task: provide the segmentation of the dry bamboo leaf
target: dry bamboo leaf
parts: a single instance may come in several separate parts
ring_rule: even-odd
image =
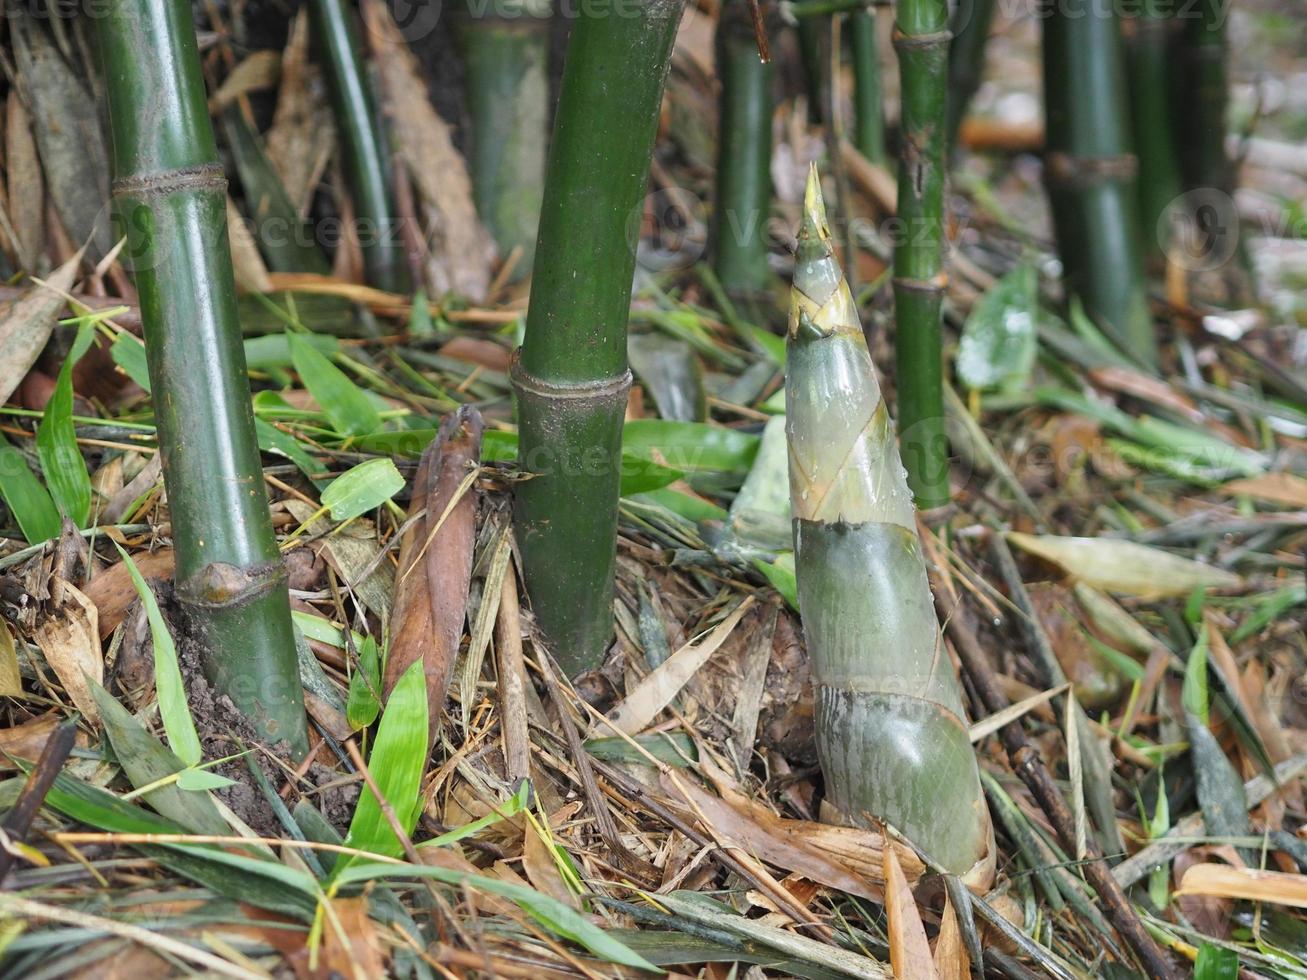
[[[0,696],[23,697],[22,683],[14,637],[6,623],[0,621]]]
[[[935,980],[937,975],[919,911],[893,848],[885,848],[883,852],[885,887],[885,905],[887,917],[887,935],[894,977],[906,980]]]
[[[44,248],[44,181],[27,113],[16,90],[10,89],[6,110],[5,155],[9,217],[18,259],[24,269],[34,272]]]
[[[87,681],[87,677],[102,685],[104,667],[98,627],[98,614],[95,604],[84,594],[70,584],[62,583],[62,591],[65,601],[63,607],[47,617],[37,626],[35,638],[47,661],[58,677],[64,689],[79,711],[94,723],[99,721],[98,708]]]
[[[48,340],[59,312],[65,303],[64,294],[72,289],[83,252],[79,252],[56,270],[42,285],[38,284],[0,310],[0,403],[7,401],[32,367]]]
[[[630,735],[639,733],[665,708],[695,674],[720,647],[754,603],[751,595],[738,605],[736,609],[703,638],[686,644],[646,677],[620,702],[610,711],[604,727]]]
[[[1076,580],[1106,591],[1125,593],[1145,598],[1188,595],[1196,588],[1235,589],[1242,585],[1242,579],[1233,573],[1174,555],[1156,548],[1120,539],[1034,535],[1010,531],[1006,538],[1023,550],[1061,567]]]
[[[320,71],[309,59],[309,26],[307,9],[301,9],[294,19],[286,47],[281,58],[281,79],[272,124],[265,136],[266,153],[301,218],[306,217],[314,192],[326,169],[336,143],[336,127],[325,94]]]
[[[60,714],[55,710],[12,727],[0,730],[0,768],[7,769],[15,768],[12,758],[34,761],[38,759],[49,738],[61,720]],[[85,736],[79,733],[76,744],[84,745],[86,741]]]
[[[268,269],[260,253],[249,227],[229,195],[226,202],[229,243],[233,268],[238,287],[242,290],[263,293],[273,291],[268,275]]]
[[[729,802],[712,795],[691,780],[681,778],[675,786],[664,778],[662,784],[668,796],[667,804],[686,813],[682,792],[688,796],[719,839],[730,840],[759,860],[840,891],[876,902],[883,901],[883,863],[884,837],[875,831],[783,818],[735,793]],[[895,844],[901,870],[914,885],[924,871],[920,860],[904,846]]]
[[[1261,901],[1307,909],[1307,876],[1248,868],[1238,868],[1222,864],[1206,863],[1195,865],[1188,869],[1181,880],[1176,896],[1192,895]]]
[[[384,3],[371,2],[363,4],[363,14],[382,84],[390,130],[398,152],[411,173],[427,219],[431,260],[428,266],[428,291],[434,297],[451,291],[478,303],[485,300],[496,247],[475,211],[466,164],[452,143],[448,125],[440,118],[427,97],[427,87],[419,67]]]
[[[933,963],[939,980],[967,980],[970,976],[970,959],[962,937],[955,910],[946,893],[944,907],[941,917],[941,923],[933,956]]]
[[[128,610],[138,596],[126,564],[120,562],[95,575],[85,587],[85,597],[94,604],[97,611],[100,638],[105,638],[121,623]],[[135,554],[133,559],[142,577],[147,580],[171,578],[174,567],[174,554],[171,548],[163,548],[153,552]]]
[[[330,899],[323,918],[322,943],[316,976],[324,977],[380,977],[388,975],[377,925],[368,913],[369,900],[367,896]]]
[[[567,885],[558,868],[553,848],[533,826],[525,830],[522,859],[523,870],[532,885],[541,892],[578,911],[581,907],[578,898]]]
[[[239,98],[252,92],[270,89],[276,85],[281,73],[281,57],[278,52],[271,50],[261,50],[253,52],[232,68],[209,100],[210,113],[217,113],[236,102]]]
[[[1246,495],[1264,501],[1307,510],[1307,479],[1288,473],[1281,472],[1265,474],[1251,478],[1237,479],[1225,484],[1219,488],[1221,492],[1231,496]]]

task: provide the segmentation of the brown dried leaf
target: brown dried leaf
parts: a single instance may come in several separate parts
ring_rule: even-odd
[[[14,637],[6,623],[0,621],[0,696],[23,697],[22,683]]]
[[[320,71],[309,59],[309,29],[307,9],[301,9],[293,21],[286,47],[281,58],[281,82],[272,124],[265,136],[266,153],[301,218],[306,217],[314,192],[326,169],[336,143],[336,126],[325,93]]]
[[[385,4],[368,1],[362,11],[381,82],[391,134],[399,155],[407,165],[422,202],[432,260],[428,265],[428,292],[434,297],[451,291],[478,303],[485,299],[490,282],[490,272],[495,253],[494,243],[475,212],[466,163],[453,145],[448,126],[438,115],[427,97],[427,87],[420,69]]]
[[[1265,474],[1254,477],[1234,480],[1219,488],[1222,492],[1231,496],[1245,495],[1264,501],[1301,509],[1307,509],[1307,479],[1287,472]]]
[[[121,623],[128,609],[138,597],[125,563],[119,562],[95,575],[85,587],[85,596],[97,609],[100,637],[105,638]],[[171,548],[162,548],[153,552],[137,553],[133,559],[142,577],[148,581],[152,579],[167,579],[172,576],[174,567],[174,554]]]
[[[15,768],[11,759],[16,758],[32,761],[39,759],[47,741],[61,720],[60,714],[56,711],[52,711],[7,729],[0,729],[0,768],[7,769]],[[83,747],[86,743],[85,735],[78,733],[76,744]]]
[[[579,899],[567,885],[560,872],[552,848],[533,827],[528,827],[525,833],[522,859],[524,872],[534,887],[541,892],[575,909],[580,909]]]
[[[6,110],[5,155],[9,215],[19,262],[27,271],[35,271],[44,247],[44,209],[45,193],[44,182],[27,112],[16,90],[10,89]]]
[[[20,297],[0,308],[0,404],[8,400],[32,367],[48,340],[59,312],[65,303],[63,294],[72,289],[83,253],[79,250],[76,255],[49,276],[44,285],[35,285]]]
[[[93,722],[99,722],[99,711],[87,681],[87,677],[102,685],[104,666],[98,628],[98,615],[96,606],[87,596],[70,584],[62,583],[64,606],[44,619],[36,628],[35,638],[47,661],[58,677],[64,689],[79,711]]]
[[[1175,893],[1176,897],[1194,895],[1267,902],[1307,909],[1307,876],[1248,868],[1238,868],[1221,864],[1205,863],[1195,865],[1186,870]]]
[[[229,195],[226,200],[226,207],[230,252],[237,285],[243,290],[266,293],[272,290],[267,267],[260,253],[249,227]]]
[[[941,917],[941,923],[933,956],[933,964],[940,980],[967,980],[970,976],[970,962],[969,955],[962,940],[961,930],[951,901],[946,894],[944,907]]]
[[[885,905],[887,917],[887,934],[894,977],[906,980],[935,980],[937,974],[919,911],[893,848],[887,848],[882,851],[885,882]]]
[[[276,85],[281,73],[281,57],[278,52],[271,50],[259,50],[253,52],[232,68],[209,100],[210,113],[217,113],[236,102],[239,98],[252,92],[270,89]]]

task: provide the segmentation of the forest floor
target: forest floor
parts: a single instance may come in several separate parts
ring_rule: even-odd
[[[950,618],[947,642],[983,651],[962,673],[996,839],[996,882],[982,895],[948,888],[894,832],[825,824],[808,663],[795,604],[784,443],[778,436],[790,243],[809,161],[828,159],[829,136],[791,99],[776,112],[775,301],[732,306],[706,266],[715,118],[711,17],[687,17],[673,65],[644,223],[632,316],[634,386],[625,427],[614,645],[603,667],[570,684],[544,654],[520,581],[510,519],[516,441],[507,368],[521,332],[528,287],[453,234],[420,241],[418,299],[363,288],[360,245],[346,233],[327,276],[269,270],[255,220],[231,240],[273,521],[288,566],[313,748],[303,764],[263,746],[203,678],[189,645],[174,646],[170,531],[134,293],[112,255],[94,270],[74,258],[79,192],[108,188],[83,24],[9,21],[19,85],[5,102],[4,258],[14,277],[0,293],[0,342],[35,332],[51,340],[35,363],[1,365],[3,451],[34,476],[9,490],[0,546],[0,811],[0,976],[24,978],[150,976],[638,976],[653,965],[681,976],[840,976],[937,975],[1144,976],[1119,928],[1122,915],[1141,924],[1178,967],[1202,977],[1307,977],[1307,806],[1307,341],[1307,53],[1297,4],[1257,0],[1232,11],[1232,119],[1244,158],[1238,192],[1258,302],[1233,311],[1215,304],[1223,284],[1173,254],[1154,279],[1153,305],[1165,355],[1158,371],[1134,363],[1062,299],[1041,177],[1037,25],[1004,4],[951,188],[952,236],[947,322],[953,502],[923,517],[923,541]],[[433,490],[416,465],[444,415],[473,404],[485,421],[481,452],[444,503],[471,515],[461,556],[440,524],[431,534],[440,573],[472,558],[467,600],[437,623],[461,638],[434,752],[420,783],[416,843],[401,849],[375,805],[364,828],[369,779],[390,787],[422,743],[391,704],[377,717],[378,650],[408,641],[395,608],[426,594],[425,574],[401,574],[401,544],[426,539]],[[334,131],[300,15],[255,4],[248,28],[213,17],[202,36],[215,111],[246,113],[288,198],[315,221],[349,212]],[[411,123],[392,138],[413,191],[406,216],[428,230],[477,220],[422,175],[464,168],[457,98],[426,99],[430,50],[394,59],[386,111]],[[827,197],[867,232],[852,268],[878,366],[891,368],[892,297],[881,227],[893,176],[859,165]],[[161,709],[156,670],[178,663],[205,762],[179,760],[175,696]],[[1059,814],[1039,802],[997,730],[1022,730],[1066,801]],[[40,494],[61,502],[89,480],[90,517],[39,533]],[[35,438],[41,420],[85,465],[83,473],[44,470]],[[235,158],[232,200],[248,217],[269,170]],[[1086,849],[1099,845],[1127,902],[1115,904],[1086,880]],[[370,505],[345,521],[321,504],[337,479]],[[61,142],[48,123],[81,104],[84,139]],[[995,718],[981,708],[979,684],[1017,706]],[[446,283],[478,299],[427,302]],[[74,326],[94,338],[74,365]],[[140,592],[120,547],[149,584]]]

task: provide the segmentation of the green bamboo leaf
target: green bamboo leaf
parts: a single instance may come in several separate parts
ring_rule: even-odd
[[[72,420],[73,409],[72,368],[89,347],[94,337],[94,325],[88,322],[80,326],[72,347],[59,373],[54,391],[47,405],[36,435],[37,451],[50,493],[59,511],[67,516],[79,527],[85,527],[90,515],[92,499],[92,488],[85,461],[77,444],[75,427]]]
[[[127,552],[115,542],[115,546],[126,564],[134,585],[144,607],[150,627],[154,657],[156,687],[162,722],[172,751],[187,766],[197,765],[202,757],[202,749],[187,702],[174,642],[160,611],[156,598]]]
[[[429,723],[426,684],[421,661],[417,661],[401,676],[388,698],[367,764],[380,791],[397,815],[406,832],[410,832],[416,823],[420,801],[420,786],[428,753]],[[349,847],[396,857],[404,852],[402,842],[397,838],[371,789],[364,789],[352,819],[346,841]],[[337,881],[355,859],[343,854],[337,862],[332,878]]]
[[[359,666],[350,679],[346,715],[351,728],[357,730],[367,727],[375,720],[380,711],[379,693],[381,689],[380,658],[377,644],[373,636],[368,635],[358,649]]]
[[[636,735],[631,741],[618,737],[589,738],[584,744],[587,753],[600,760],[645,765],[649,764],[647,757],[629,743],[633,741],[656,759],[666,764],[678,767],[685,767],[698,761],[698,751],[691,738],[683,732]]]
[[[964,325],[956,359],[956,368],[960,381],[969,389],[991,389],[1010,390],[1021,387],[1028,381],[1036,355],[1037,282],[1034,266],[1024,262],[1002,278],[975,304]]]
[[[620,495],[627,496],[657,490],[665,487],[686,476],[683,472],[624,452],[621,457],[620,484]]]
[[[315,333],[297,333],[293,334],[277,333],[246,339],[243,343],[247,367],[254,370],[285,369],[293,366],[289,337],[296,336],[325,356],[329,356],[338,352],[341,344],[338,339],[330,335]]]
[[[25,459],[4,437],[0,435],[0,495],[29,544],[38,544],[55,537],[60,533],[60,520],[59,513],[49,493],[29,468]]]
[[[1209,719],[1209,696],[1207,674],[1207,652],[1208,638],[1205,626],[1199,632],[1198,639],[1187,660],[1182,690],[1182,703],[1185,711],[1195,716],[1205,726]]]
[[[179,773],[177,780],[177,788],[193,793],[224,788],[235,784],[234,780],[212,771],[198,768],[188,768]]]
[[[363,435],[380,430],[382,422],[378,411],[366,394],[338,367],[299,334],[287,334],[293,366],[304,384],[332,423],[342,434]]]
[[[606,961],[652,972],[661,972],[658,968],[609,935],[582,915],[561,902],[523,885],[439,867],[366,862],[345,869],[334,879],[337,886],[388,878],[427,878],[460,887],[467,886],[501,897],[513,902],[554,933],[575,942]]]
[[[1239,959],[1234,950],[1203,942],[1199,949],[1194,968],[1194,980],[1236,980],[1239,974]]]
[[[661,418],[679,421],[704,421],[707,417],[707,406],[702,367],[689,343],[657,333],[634,333],[629,336],[627,344],[629,366],[651,395]]]
[[[257,440],[261,451],[266,452],[277,453],[291,460],[305,476],[315,480],[321,478],[325,472],[325,468],[312,457],[295,437],[279,429],[264,419],[256,416],[254,420]]]
[[[658,420],[635,420],[624,425],[622,448],[624,453],[647,459],[657,459],[667,466],[685,471],[707,471],[743,475],[748,472],[758,451],[760,436],[705,423]]]
[[[131,334],[124,331],[118,334],[110,348],[110,355],[115,364],[147,393],[151,393],[151,383],[148,372],[147,356],[143,342]]]
[[[405,481],[391,460],[386,458],[376,458],[357,465],[339,476],[324,489],[321,495],[321,504],[329,509],[332,519],[338,521],[350,520],[382,504],[404,487]]]

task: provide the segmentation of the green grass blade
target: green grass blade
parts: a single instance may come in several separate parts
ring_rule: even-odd
[[[188,767],[198,764],[202,756],[201,746],[188,706],[174,642],[160,611],[156,598],[127,552],[115,543],[145,609],[151,632],[158,699],[161,717],[173,753]]]
[[[73,411],[72,368],[89,346],[94,337],[94,325],[87,323],[80,327],[73,345],[59,373],[54,392],[47,405],[36,435],[37,451],[51,496],[60,512],[68,516],[79,528],[87,525],[91,510],[92,488],[85,461],[77,444],[75,427],[72,419]]]
[[[367,727],[375,720],[380,711],[379,693],[381,688],[380,659],[378,648],[374,637],[368,635],[358,649],[359,661],[358,668],[350,678],[346,716],[351,729],[357,730]]]
[[[39,544],[57,536],[61,530],[59,513],[49,493],[29,468],[24,457],[0,435],[0,495],[29,544]]]
[[[378,411],[366,394],[340,369],[310,343],[297,334],[287,334],[292,362],[302,381],[332,423],[342,434],[363,435],[380,429],[382,422]]]
[[[401,676],[387,700],[368,764],[378,788],[394,810],[407,833],[411,831],[417,820],[421,780],[427,759],[429,722],[426,685],[422,662],[418,660]],[[349,847],[396,857],[404,852],[402,842],[397,839],[374,794],[365,788],[352,818],[346,842]],[[333,874],[336,881],[355,859],[342,855]]]

